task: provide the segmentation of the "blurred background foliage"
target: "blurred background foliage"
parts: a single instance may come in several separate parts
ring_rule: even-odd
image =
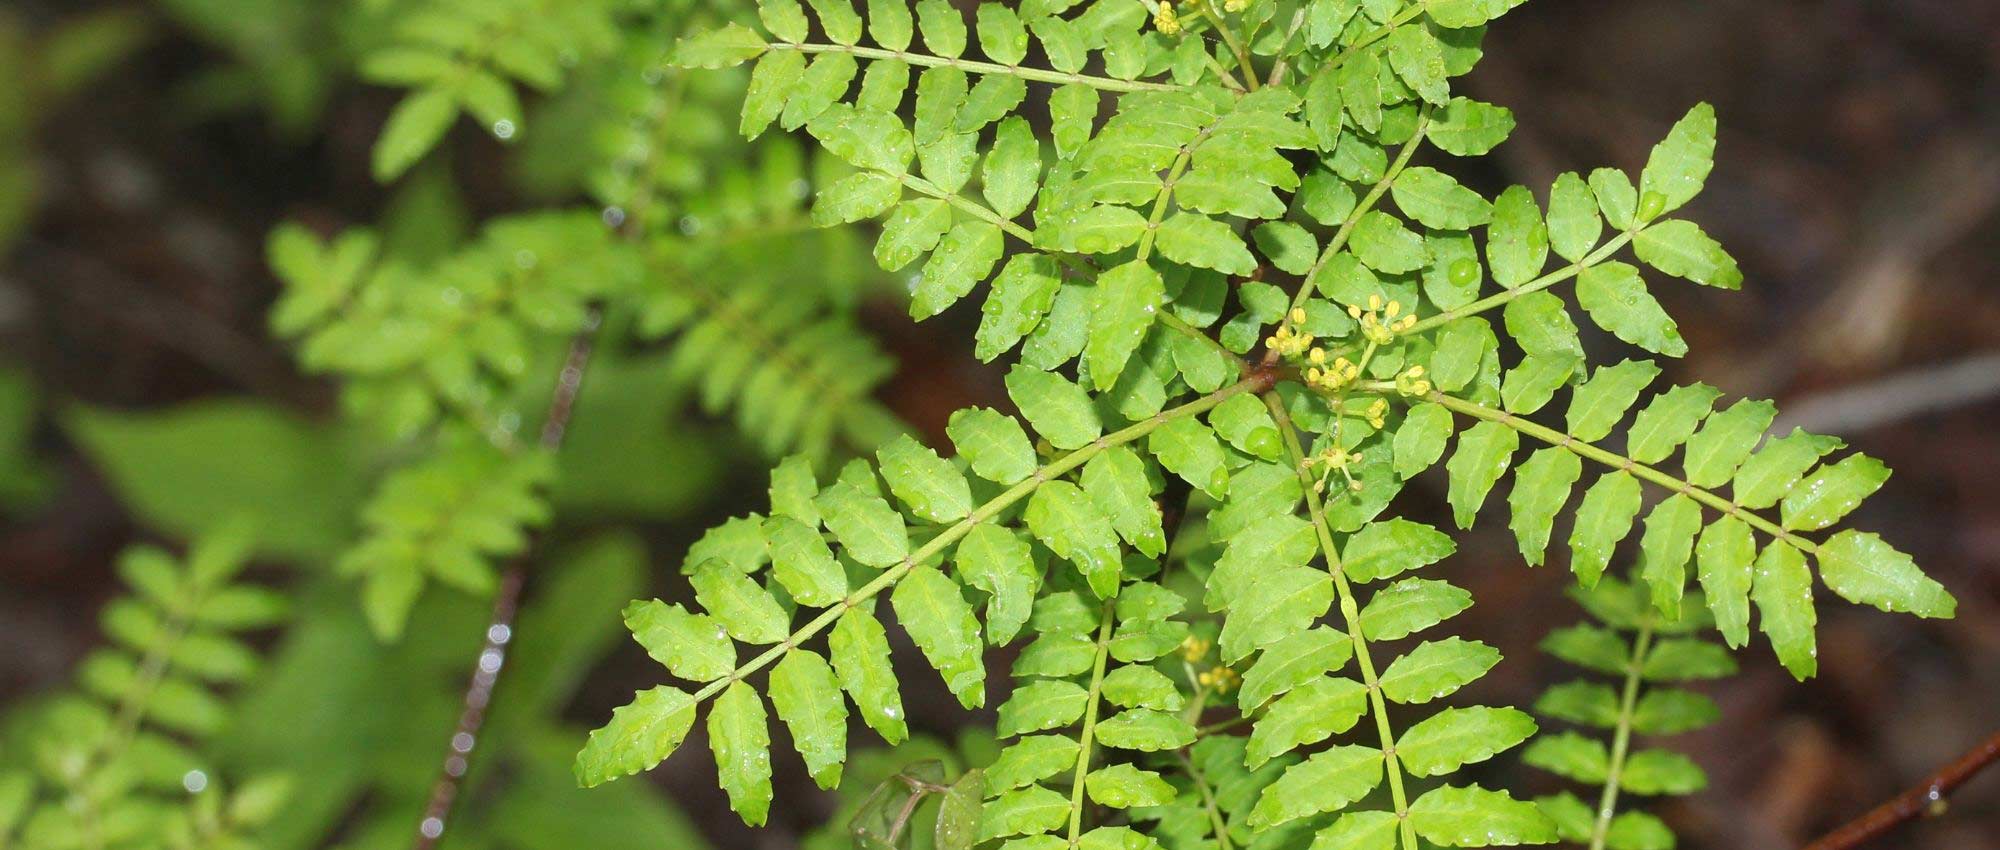
[[[503,228],[548,226],[550,209],[639,236],[595,253],[631,267],[575,286],[647,285],[606,323],[562,458],[508,668],[445,846],[460,848],[846,846],[848,831],[901,804],[926,760],[948,775],[991,758],[993,742],[960,733],[939,692],[911,700],[918,738],[891,754],[860,754],[839,794],[815,796],[803,774],[779,768],[786,808],[754,839],[729,816],[698,762],[587,793],[575,790],[567,765],[583,730],[650,674],[617,620],[624,600],[655,592],[698,530],[762,500],[765,460],[797,446],[834,459],[907,427],[935,437],[951,409],[1001,398],[997,375],[959,346],[978,316],[953,314],[918,328],[898,319],[904,290],[876,270],[857,234],[810,229],[803,204],[830,169],[780,138],[748,148],[733,135],[739,76],[707,75],[666,88],[648,70],[680,25],[713,13],[713,4],[446,0],[20,0],[0,9],[0,702],[0,806],[79,665],[114,629],[84,615],[128,594],[114,567],[129,544],[191,545],[241,523],[256,531],[244,580],[289,597],[288,626],[248,634],[260,662],[219,693],[228,711],[198,756],[216,777],[292,777],[282,816],[247,825],[264,847],[405,846],[430,788],[488,612],[483,598],[444,590],[411,597],[405,638],[379,641],[336,561],[359,540],[370,494],[463,431],[533,434],[573,323],[523,345],[522,363],[455,384],[400,364],[341,364],[344,340],[310,320],[266,319],[315,287],[263,247],[276,224],[295,221],[303,246],[367,229],[374,274],[499,276],[512,258]],[[1914,625],[1840,608],[1822,625],[1828,675],[1798,688],[1763,654],[1716,693],[1725,719],[1687,744],[1713,778],[1709,790],[1659,807],[1693,847],[1779,846],[1872,805],[2000,723],[2000,497],[1989,481],[2000,446],[2000,298],[1992,233],[2000,188],[2000,8],[1971,0],[1711,3],[1537,0],[1496,30],[1472,93],[1524,116],[1489,182],[1542,183],[1575,162],[1634,163],[1685,102],[1714,99],[1727,127],[1706,218],[1744,262],[1746,298],[1679,290],[1671,298],[1700,354],[1673,376],[1781,399],[1792,424],[1839,432],[1904,472],[1867,510],[1961,596],[1960,618]],[[390,23],[417,11],[549,33],[552,75],[505,63],[504,97],[452,94],[446,121],[418,114],[438,149],[384,157],[374,141],[429,90],[372,61],[409,37]],[[1560,575],[1480,568],[1514,560],[1510,543],[1464,546],[1481,635],[1523,662],[1502,668],[1516,703],[1554,676],[1529,650],[1549,616],[1519,617],[1508,600],[1556,599]],[[1986,781],[1953,801],[1954,815],[1907,832],[1910,847],[2000,847],[2000,788]],[[704,375],[770,365],[756,394]],[[1412,493],[1413,510],[1442,511],[1442,494]],[[658,121],[666,93],[694,106]],[[600,32],[593,19],[650,22]]]

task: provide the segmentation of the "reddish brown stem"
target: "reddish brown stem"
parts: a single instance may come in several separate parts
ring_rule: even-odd
[[[525,578],[526,556],[532,545],[509,563],[498,586],[481,648],[465,689],[461,714],[448,744],[441,773],[434,785],[418,827],[415,850],[430,850],[443,835],[446,819],[457,796],[484,721],[487,708],[504,663]],[[584,327],[572,339],[539,435],[538,444],[543,451],[556,452],[563,442],[591,355],[600,315],[594,309],[587,315]]]
[[[1943,802],[1951,792],[2000,759],[2000,732],[1996,732],[1975,747],[1903,793],[1808,845],[1804,850],[1851,850],[1877,838],[1904,823],[1942,809]]]

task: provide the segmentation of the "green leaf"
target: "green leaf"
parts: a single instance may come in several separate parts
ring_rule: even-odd
[[[1166,549],[1161,511],[1153,500],[1144,462],[1135,452],[1124,446],[1116,446],[1106,450],[1087,462],[1079,479],[1080,486],[1109,520],[1111,527],[1133,547],[1150,557],[1159,557]],[[1105,549],[1100,541],[1099,549],[1109,555],[1116,548]]]
[[[1094,770],[1085,777],[1085,787],[1090,799],[1100,805],[1116,809],[1165,805],[1175,798],[1175,789],[1156,772],[1141,769],[1129,764],[1116,764]]]
[[[1606,833],[1606,846],[1611,850],[1673,850],[1676,841],[1672,832],[1658,817],[1642,811],[1626,811],[1613,818]]]
[[[1367,688],[1356,681],[1344,677],[1316,676],[1277,699],[1265,713],[1257,718],[1247,745],[1245,765],[1254,770],[1274,758],[1313,744],[1350,729],[1367,710]]]
[[[1090,694],[1075,682],[1048,680],[1014,688],[1014,694],[1000,705],[1000,717],[996,731],[1002,738],[1068,726],[1084,716],[1084,706],[1090,702]]]
[[[1374,270],[1391,274],[1397,274],[1418,270],[1426,264],[1428,257],[1422,237],[1407,228],[1394,217],[1380,211],[1369,211],[1358,220],[1349,241],[1349,247],[1357,258]]]
[[[1547,219],[1551,247],[1557,255],[1572,262],[1580,262],[1598,243],[1602,230],[1602,224],[1595,199],[1588,184],[1574,172],[1565,172],[1556,179],[1550,191]]]
[[[1554,518],[1568,500],[1574,484],[1581,475],[1581,460],[1566,448],[1548,447],[1537,451],[1520,465],[1509,500],[1512,515],[1510,523],[1524,559],[1531,566],[1540,566],[1549,538]]]
[[[811,460],[804,455],[796,454],[787,457],[773,469],[769,489],[769,499],[772,515],[790,517],[812,528],[818,528],[822,518],[814,501],[819,489]]]
[[[1690,794],[1707,786],[1705,773],[1687,756],[1664,749],[1648,749],[1633,753],[1627,760],[1622,778],[1625,787],[1635,794]]]
[[[876,452],[882,476],[893,494],[918,517],[939,524],[948,523],[965,517],[972,507],[969,487],[964,477],[952,463],[942,458],[907,434],[902,434]]]
[[[989,641],[996,646],[1010,642],[1030,615],[1034,595],[1041,585],[1041,571],[1034,563],[1028,542],[1011,530],[1000,526],[982,523],[973,527],[956,548],[956,563],[961,579],[989,594],[985,627]]]
[[[1538,276],[1546,263],[1549,238],[1546,224],[1531,191],[1524,186],[1515,185],[1502,192],[1495,200],[1492,207],[1492,221],[1488,229],[1487,259],[1490,271],[1495,281],[1508,288],[1518,287]]]
[[[786,102],[803,79],[807,64],[805,54],[794,50],[780,50],[767,53],[759,59],[753,68],[739,122],[739,132],[747,139],[756,139],[780,116]],[[820,206],[830,207],[824,215],[827,221],[852,221],[882,212],[886,207],[864,215],[855,209],[873,206],[869,199],[879,197],[885,190],[878,185],[851,188],[844,193],[821,192],[822,202],[815,205],[815,222],[820,222]],[[827,196],[837,194],[853,196],[844,203],[838,200],[828,203]]]
[[[1104,720],[1097,725],[1097,742],[1107,747],[1145,752],[1156,752],[1181,748],[1190,745],[1196,736],[1195,728],[1177,714],[1149,709],[1129,709]]]
[[[988,408],[964,408],[953,413],[947,425],[947,433],[960,455],[967,461],[974,473],[988,480],[1003,484],[1017,483],[1032,474],[1038,464],[1033,447],[1017,420]]]
[[[912,18],[909,4],[895,0],[868,0],[866,12],[869,34],[880,46],[893,51],[902,51],[908,48],[912,39]]]
[[[1703,428],[1687,440],[1685,454],[1685,466],[1688,483],[1704,487],[1718,487],[1731,479],[1774,420],[1778,411],[1771,401],[1745,399],[1710,417]]]
[[[1105,272],[1099,276],[1092,305],[1085,356],[1093,382],[1099,391],[1110,390],[1151,327],[1165,295],[1163,281],[1158,272],[1144,261],[1134,260]]]
[[[225,519],[243,519],[255,526],[258,549],[287,559],[320,560],[337,554],[352,544],[355,516],[369,486],[365,464],[352,457],[341,432],[312,424],[265,404],[243,401],[201,401],[153,412],[119,412],[84,406],[73,407],[61,420],[67,437],[82,449],[127,509],[148,527],[176,538],[191,538],[216,530]],[[240,462],[242,457],[259,458],[253,465]],[[0,466],[0,474],[15,470]]]
[[[1309,271],[1317,258],[1319,246],[1313,234],[1305,228],[1291,222],[1281,221],[1267,221],[1257,226],[1252,232],[1252,236],[1259,250],[1274,267],[1291,274],[1304,275]]]
[[[1639,571],[1650,588],[1653,605],[1670,618],[1678,618],[1686,579],[1686,570],[1696,534],[1702,527],[1701,507],[1689,495],[1677,493],[1655,507],[1647,517],[1640,545]]]
[[[1483,643],[1454,637],[1424,642],[1389,664],[1378,681],[1384,696],[1397,703],[1410,704],[1425,703],[1449,694],[1482,676],[1501,659],[1499,651]]]
[[[989,275],[1003,253],[1004,239],[999,226],[983,221],[962,221],[944,235],[924,267],[910,306],[911,318],[920,319],[937,314],[967,294]]]
[[[1894,549],[1874,534],[1848,529],[1837,534],[1818,546],[1821,580],[1839,596],[1852,602],[1870,605],[1889,612],[1905,612],[1928,618],[1951,618],[1955,615],[1956,600],[1937,582],[1924,575],[1909,556]]]
[[[1506,793],[1473,786],[1442,786],[1426,792],[1410,805],[1409,821],[1419,836],[1434,844],[1445,847],[1475,847],[1551,843],[1557,839],[1554,823],[1531,802],[1516,800]]]
[[[819,531],[789,517],[775,516],[765,520],[764,530],[770,541],[773,575],[795,601],[809,606],[828,606],[840,601],[848,592],[847,576]]]
[[[901,515],[884,499],[841,480],[828,487],[818,498],[816,504],[825,518],[826,525],[843,547],[846,555],[867,566],[884,567],[899,563],[909,555],[908,533]]]
[[[1408,571],[1439,562],[1453,553],[1457,547],[1450,536],[1430,526],[1400,518],[1393,518],[1383,521],[1370,523],[1350,537],[1341,552],[1342,567],[1349,578],[1357,582],[1366,582],[1394,577]]]
[[[1265,829],[1304,817],[1339,810],[1360,799],[1380,784],[1383,774],[1383,753],[1379,750],[1361,746],[1344,745],[1324,750],[1289,768],[1274,782],[1264,788],[1247,822],[1254,828]]]
[[[984,771],[978,767],[966,771],[943,796],[935,822],[933,847],[937,850],[971,850],[977,843],[982,820],[985,791]]]
[[[604,726],[591,732],[584,747],[577,755],[574,770],[577,781],[587,788],[652,768],[673,752],[691,729],[695,715],[695,705],[691,697],[683,691],[664,685],[636,693],[632,702],[613,711],[611,720]]]
[[[1549,688],[1537,701],[1532,709],[1538,714],[1574,723],[1609,728],[1618,724],[1619,698],[1609,685],[1594,682],[1572,681]]]
[[[965,708],[976,708],[984,705],[984,670],[979,625],[958,584],[931,567],[920,565],[912,568],[895,587],[890,598],[898,620]]]
[[[1641,670],[1642,677],[1649,681],[1681,681],[1701,679],[1713,679],[1734,674],[1737,669],[1736,663],[1725,648],[1706,641],[1690,638],[1676,638],[1659,641],[1647,656]]]
[[[1597,369],[1585,383],[1574,391],[1566,416],[1567,431],[1573,438],[1586,442],[1597,442],[1606,437],[1634,404],[1638,396],[1660,373],[1660,367],[1649,361],[1626,360],[1614,365]]]
[[[1641,506],[1641,487],[1630,473],[1620,470],[1603,476],[1588,489],[1577,511],[1569,542],[1572,552],[1572,568],[1584,586],[1593,586],[1604,571],[1617,544],[1627,536]]]
[[[1523,763],[1584,784],[1602,785],[1609,773],[1609,755],[1603,742],[1572,731],[1566,731],[1558,734],[1538,736],[1522,754]]]
[[[1621,231],[1630,231],[1635,225],[1636,209],[1638,201],[1637,191],[1624,173],[1615,169],[1601,168],[1592,171],[1588,177],[1588,183],[1600,209],[1611,226]]]
[[[1369,640],[1395,640],[1428,628],[1469,608],[1473,602],[1469,592],[1443,581],[1411,578],[1399,581],[1376,592],[1359,613],[1358,623]]]
[[[1653,148],[1641,176],[1639,188],[1643,206],[1652,206],[1645,198],[1656,194],[1660,200],[1659,213],[1669,212],[1684,205],[1699,193],[1711,169],[1715,144],[1716,120],[1713,107],[1706,103],[1698,103],[1672,127],[1666,138]]]
[[[1576,327],[1561,299],[1544,290],[1526,294],[1509,302],[1503,312],[1506,330],[1529,356],[1571,362],[1583,360],[1584,355]]]
[[[1575,625],[1552,630],[1539,645],[1542,650],[1569,663],[1611,675],[1623,675],[1630,663],[1631,647],[1615,630],[1589,625]]]
[[[1501,383],[1501,396],[1504,409],[1510,413],[1525,415],[1535,412],[1547,404],[1558,390],[1567,385],[1582,361],[1573,358],[1531,354],[1525,357],[1514,367],[1507,370]]]
[[[757,12],[760,22],[774,35],[788,43],[803,42],[808,36],[809,22],[797,0],[765,0],[757,4]]]
[[[1829,527],[1850,513],[1884,484],[1890,475],[1890,471],[1880,460],[1856,453],[1834,464],[1823,465],[1792,488],[1780,504],[1782,524],[1785,530],[1810,531]]]
[[[1186,702],[1174,682],[1159,671],[1151,667],[1133,665],[1118,668],[1105,677],[1101,691],[1105,700],[1114,705],[1129,708],[1147,708],[1164,711],[1179,711]]]
[[[1244,676],[1237,696],[1238,706],[1247,714],[1271,698],[1285,693],[1326,673],[1338,671],[1352,655],[1352,645],[1349,636],[1326,626],[1314,626],[1267,646]]]
[[[1426,402],[1411,407],[1405,415],[1403,424],[1397,429],[1393,441],[1394,470],[1400,477],[1408,478],[1432,466],[1441,457],[1454,426],[1450,411],[1439,404]]]
[[[1693,433],[1697,425],[1710,414],[1714,403],[1721,395],[1720,390],[1698,383],[1673,388],[1659,395],[1636,416],[1629,433],[1627,453],[1635,462],[1651,464],[1666,458]]]
[[[1697,574],[1709,608],[1713,613],[1716,626],[1730,647],[1742,647],[1748,642],[1749,610],[1749,593],[1752,582],[1752,567],[1757,551],[1749,526],[1735,516],[1725,516],[1706,527],[1701,536],[1696,549]]]
[[[1744,278],[1736,263],[1719,245],[1692,222],[1675,219],[1653,224],[1638,232],[1633,241],[1635,253],[1641,261],[1662,272],[1708,286],[1731,290],[1739,289]]]
[[[1438,38],[1425,27],[1417,26],[1395,27],[1385,40],[1384,52],[1390,65],[1399,77],[1426,102],[1443,105],[1450,96],[1444,52]]]
[[[1455,771],[1464,765],[1484,761],[1527,740],[1537,730],[1537,723],[1527,714],[1514,708],[1475,706],[1447,708],[1408,728],[1396,740],[1396,750],[1403,766],[1410,774],[1419,777],[1444,775]]]
[[[984,842],[1013,835],[1045,833],[1060,827],[1067,819],[1070,807],[1069,797],[1044,787],[1032,786],[1007,792],[986,803],[982,811],[979,841]],[[951,8],[944,0],[938,0],[938,4]]]
[[[1088,394],[1075,384],[1058,375],[1017,364],[1004,378],[1008,394],[1034,429],[1058,449],[1071,450],[1080,448],[1102,435],[1102,424]]]
[[[1247,393],[1230,397],[1210,412],[1209,421],[1217,434],[1239,450],[1267,461],[1275,461],[1283,456],[1283,445],[1276,426],[1263,402],[1255,396]]]
[[[982,193],[995,212],[1005,219],[1012,219],[1021,214],[1033,199],[1038,185],[1041,166],[1040,146],[1026,120],[1016,116],[1002,121],[996,130],[992,147],[983,164],[982,177]]]
[[[993,281],[991,292],[983,305],[981,322],[977,331],[975,355],[983,362],[989,362],[1016,345],[1040,324],[1052,309],[1061,284],[1060,271],[1054,258],[1045,255],[1028,253],[1013,256]]]
[[[1457,96],[1433,117],[1425,138],[1444,152],[1459,156],[1477,156],[1485,154],[1505,139],[1516,125],[1511,110]],[[1469,4],[1485,0],[1448,0],[1455,4]],[[1439,12],[1435,3],[1430,11],[1434,17]]]
[[[809,774],[822,789],[838,788],[846,755],[847,708],[834,673],[824,658],[811,650],[798,648],[790,651],[771,671],[768,686],[771,700],[778,715],[787,725],[795,747],[804,760]]]
[[[1036,490],[1024,512],[1024,519],[1032,534],[1058,556],[1075,564],[1099,598],[1109,598],[1116,593],[1122,568],[1117,538],[1109,520],[1091,497],[1076,485],[1063,481],[1049,481]]]
[[[866,604],[850,609],[840,617],[830,635],[828,644],[832,664],[844,689],[853,700],[862,719],[891,745],[902,743],[908,735],[894,670],[891,665],[886,633]]]
[[[728,793],[732,809],[737,812],[745,824],[753,827],[765,825],[772,796],[768,719],[762,700],[749,684],[737,680],[711,706],[707,726],[710,745],[718,768],[719,785]]]
[[[1333,600],[1333,587],[1328,573],[1308,567],[1293,566],[1265,570],[1256,575],[1231,606],[1218,642],[1225,662],[1232,664],[1254,651],[1307,628],[1328,610]]]
[[[1497,18],[1526,0],[1433,0],[1427,7],[1431,17],[1439,26],[1451,28],[1467,28],[1477,26]]]
[[[896,207],[884,224],[882,233],[874,249],[874,255],[879,265],[886,271],[898,271],[938,244],[952,223],[951,209],[944,201],[927,198],[908,200]]]
[[[1319,830],[1310,850],[1395,850],[1400,819],[1394,813],[1379,811],[1351,811],[1343,813],[1331,826]]]
[[[1240,236],[1224,223],[1200,214],[1182,212],[1169,217],[1159,226],[1155,244],[1161,254],[1169,259],[1182,264],[1211,269],[1230,275],[1249,275],[1257,269],[1257,262]]]
[[[854,222],[873,217],[888,211],[901,199],[902,183],[893,176],[878,172],[858,172],[828,185],[818,192],[812,211],[814,225],[823,227]],[[774,54],[772,58],[779,56],[796,54]]]
[[[785,639],[789,633],[789,617],[774,597],[752,578],[718,561],[709,561],[698,567],[690,577],[696,596],[702,607],[723,624],[730,635],[743,642],[755,645],[773,644]]]
[[[1633,713],[1633,729],[1641,734],[1652,735],[1672,735],[1708,726],[1720,718],[1720,710],[1713,700],[1701,694],[1690,691],[1668,688],[1649,688],[1641,697]]]
[[[1470,528],[1478,510],[1493,487],[1506,472],[1519,445],[1519,433],[1499,422],[1481,421],[1460,435],[1457,449],[1447,464],[1450,479],[1448,497],[1456,522],[1460,528]]]
[[[1021,738],[1002,750],[985,772],[987,792],[993,795],[1041,781],[1074,768],[1079,744],[1074,739],[1058,735],[1035,735]]]
[[[693,681],[707,682],[723,677],[735,668],[736,653],[721,624],[707,615],[689,613],[679,604],[670,605],[655,599],[631,602],[623,612],[624,623],[651,658],[666,666],[675,676]]]
[[[1755,564],[1751,595],[1759,614],[1759,629],[1764,632],[1780,662],[1800,681],[1817,674],[1817,658],[1815,637],[1816,615],[1813,603],[1811,575],[1801,554],[1787,542],[1780,540],[1767,545]]]
[[[399,177],[439,143],[459,114],[459,101],[450,91],[439,88],[425,88],[403,99],[391,113],[373,149],[372,170],[377,181],[387,182]]]
[[[1492,207],[1488,202],[1450,176],[1431,168],[1418,166],[1407,168],[1396,178],[1391,188],[1391,196],[1405,215],[1428,227],[1436,229],[1465,230],[1491,221]]]
[[[1844,447],[1844,442],[1836,438],[1811,434],[1795,427],[1788,436],[1770,440],[1737,469],[1733,483],[1733,501],[1744,507],[1757,509],[1768,508],[1789,493],[1806,472],[1823,456]]]
[[[1579,303],[1597,324],[1622,340],[1650,351],[1677,358],[1687,353],[1687,345],[1678,332],[1677,325],[1647,290],[1637,268],[1622,262],[1612,261],[1584,268],[1578,275],[1577,292]],[[1590,212],[1594,223],[1596,214],[1593,207]]]
[[[1478,374],[1482,363],[1492,356],[1499,343],[1490,325],[1483,318],[1467,317],[1447,323],[1438,336],[1437,349],[1431,360],[1429,373],[1437,389],[1446,392],[1456,392],[1471,383]]]
[[[1226,459],[1222,446],[1211,429],[1192,417],[1168,421],[1149,435],[1147,447],[1162,466],[1218,500],[1227,492],[1229,477],[1225,465]]]
[[[681,39],[677,44],[670,63],[678,67],[692,69],[718,69],[732,67],[759,56],[769,48],[767,42],[753,30],[731,21],[720,28],[699,33]]]

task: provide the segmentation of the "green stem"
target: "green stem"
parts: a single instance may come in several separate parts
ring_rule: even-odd
[[[943,530],[904,559],[794,631],[787,639],[752,658],[721,679],[708,683],[693,696],[696,705],[718,694],[726,687],[777,661],[782,656],[832,625],[848,610],[870,600],[899,581],[911,568],[936,556],[980,524],[1039,489],[1044,484],[1070,472],[1107,449],[1141,439],[1168,422],[1200,414],[1239,394],[1263,390],[1269,380],[1253,376],[1104,436],[1041,467],[1035,473],[973,510],[968,516]]]
[[[1643,621],[1637,633],[1624,685],[1607,774],[1590,843],[1590,850],[1604,850],[1618,797],[1622,771],[1628,755],[1636,703],[1642,679],[1641,672],[1651,641],[1653,624],[1652,617],[1648,616]]]
[[[802,53],[846,53],[860,58],[882,60],[896,60],[922,67],[952,67],[972,73],[1016,76],[1026,80],[1057,84],[1080,84],[1101,90],[1124,92],[1149,91],[1174,91],[1184,88],[1175,84],[1119,79],[923,54],[865,46],[818,43],[796,43],[772,42],[768,48],[775,50],[796,50]]]
[[[1576,262],[1551,272],[1524,284],[1475,301],[1458,308],[1442,312],[1420,321],[1400,333],[1404,335],[1419,333],[1464,317],[1484,312],[1499,307],[1528,294],[1546,289],[1555,284],[1577,276],[1580,272],[1601,262],[1633,239],[1633,231],[1619,232],[1611,239]]]
[[[1097,723],[1099,703],[1109,658],[1109,645],[1114,624],[1115,599],[1105,599],[1101,606],[1101,619],[1095,646],[1092,676],[1087,695],[1085,712],[1082,722],[1077,759],[1073,774],[1072,793],[1068,831],[1068,845],[1075,848],[1081,834],[1084,809],[1085,781],[1093,755],[1095,727]]]
[[[1195,0],[1195,4],[1202,16],[1208,20],[1236,59],[1242,72],[1242,83],[1254,92],[1259,86],[1259,79],[1251,59],[1242,42],[1229,27],[1224,19],[1211,8],[1212,0]]]
[[[1281,42],[1280,56],[1276,60],[1266,81],[1267,86],[1280,84],[1289,68],[1289,56],[1284,54],[1283,45],[1289,45],[1306,20],[1306,9],[1302,6],[1294,15]]]
[[[1408,801],[1386,704],[1359,620],[1359,606],[1352,588],[1346,578],[1327,522],[1323,503],[1305,463],[1305,454],[1296,429],[1278,394],[1266,391],[1262,398],[1278,426],[1289,460],[1296,471],[1305,494],[1306,505],[1338,597],[1341,612],[1368,695],[1383,755],[1393,805],[1398,819],[1403,850],[1418,850],[1417,835],[1408,820]]]
[[[1501,424],[1553,446],[1565,449],[1582,457],[1612,468],[1622,470],[1670,491],[1685,495],[1723,514],[1735,517],[1755,528],[1808,554],[1817,553],[1817,544],[1788,531],[1725,497],[1622,455],[1604,449],[1563,432],[1481,404],[1434,391],[1425,398],[1458,413]],[[1365,382],[1371,390],[1393,389],[1393,382]]]
[[[1221,813],[1212,788],[1202,772],[1189,755],[1183,750],[1176,750],[1175,754],[1186,772],[1200,793],[1220,850],[1234,850],[1234,845],[1229,835],[1226,821]]]
[[[1365,196],[1358,202],[1304,276],[1302,284],[1293,298],[1289,309],[1299,309],[1314,290],[1314,282],[1321,270],[1346,244],[1359,220],[1376,205],[1411,159],[1425,136],[1432,108],[1425,106],[1420,112],[1411,138],[1406,141],[1391,165]]]

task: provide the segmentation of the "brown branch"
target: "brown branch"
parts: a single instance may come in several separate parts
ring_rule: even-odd
[[[448,745],[441,772],[434,786],[418,827],[415,850],[430,850],[443,835],[446,819],[457,796],[484,721],[487,708],[504,663],[525,578],[528,555],[534,548],[532,543],[523,553],[509,562],[497,591],[481,648],[465,690],[460,718]],[[588,314],[583,328],[573,337],[557,380],[538,440],[541,449],[553,453],[561,448],[592,352],[595,334],[601,319],[594,308]]]
[[[1904,823],[1925,815],[1941,813],[1945,799],[1951,792],[2000,759],[2000,732],[1996,732],[1975,747],[1903,793],[1808,845],[1804,850],[1851,850],[1877,838]]]

